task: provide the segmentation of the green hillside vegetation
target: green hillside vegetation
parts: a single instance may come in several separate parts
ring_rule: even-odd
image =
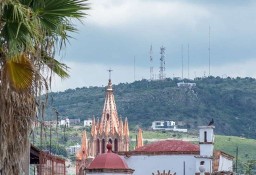
[[[206,125],[213,117],[215,122],[217,134],[241,136],[245,137],[256,138],[256,80],[252,78],[238,78],[234,79],[230,78],[210,77],[205,78],[198,78],[194,80],[183,80],[186,82],[196,83],[196,87],[190,88],[178,87],[177,84],[181,80],[168,78],[162,81],[153,81],[143,80],[132,83],[123,83],[113,86],[119,116],[128,117],[130,127],[135,129],[137,125],[146,129],[150,128],[152,121],[159,120],[167,120],[182,121],[183,127],[187,128],[191,131],[196,131],[199,125]],[[53,108],[57,109],[61,118],[67,117],[85,119],[93,117],[101,117],[102,110],[105,96],[105,87],[82,87],[84,88],[69,89],[63,92],[51,93],[48,98],[47,119],[56,119]]]

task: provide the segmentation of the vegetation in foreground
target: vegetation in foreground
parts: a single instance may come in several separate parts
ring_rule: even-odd
[[[0,5],[0,142],[0,174],[13,175],[23,174],[22,165],[24,159],[28,154],[29,144],[29,134],[31,133],[33,121],[36,119],[37,112],[44,108],[44,103],[37,101],[37,97],[44,91],[48,90],[51,83],[51,77],[53,72],[62,78],[68,77],[67,66],[55,59],[55,51],[60,51],[69,37],[70,33],[76,30],[73,24],[75,19],[81,19],[85,14],[87,7],[86,0],[1,0]]]

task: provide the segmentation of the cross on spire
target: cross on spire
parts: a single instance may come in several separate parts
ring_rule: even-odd
[[[111,69],[107,70],[109,73],[109,80],[111,80],[111,72],[114,71],[110,68]]]

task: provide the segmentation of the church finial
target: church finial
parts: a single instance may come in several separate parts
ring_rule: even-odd
[[[111,81],[111,72],[114,71],[110,68],[111,69],[107,70],[109,73],[109,81]]]

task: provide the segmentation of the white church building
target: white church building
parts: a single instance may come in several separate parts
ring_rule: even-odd
[[[167,140],[154,142],[137,148],[133,151],[124,152],[120,152],[117,154],[113,153],[111,144],[107,144],[108,152],[97,156],[84,171],[84,174],[105,175],[122,175],[126,174],[135,175],[155,175],[159,174],[168,175],[210,175],[214,174],[233,175],[233,159],[234,157],[223,152],[214,150],[214,131],[213,133],[214,126],[201,126],[199,129],[199,145],[179,140]]]
[[[221,151],[214,151],[214,131],[213,133],[214,126],[200,126],[199,129],[199,145],[193,144],[192,143],[178,140],[168,140],[155,142],[138,148],[133,151],[120,153],[127,164],[129,168],[134,169],[133,175],[154,174],[168,172],[172,175],[193,175],[203,173],[206,175],[210,174],[214,172],[225,172],[228,174],[233,172],[233,156],[227,154]]]

